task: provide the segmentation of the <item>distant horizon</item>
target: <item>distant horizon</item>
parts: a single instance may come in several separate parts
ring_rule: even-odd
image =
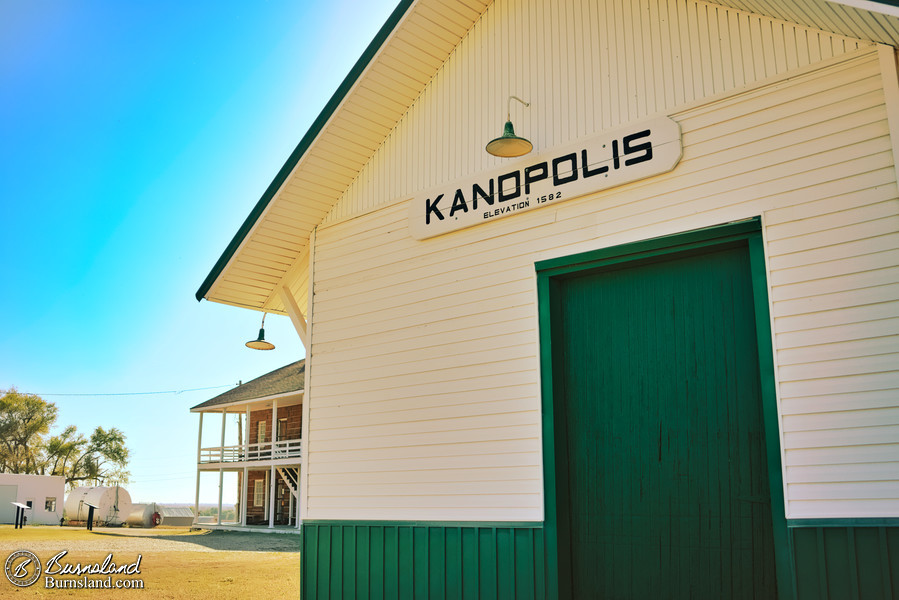
[[[138,501],[132,501],[132,504],[147,504],[156,503],[154,504],[170,507],[188,507],[192,508],[196,505],[193,502],[189,503],[177,502],[179,503],[154,501],[150,502]],[[218,505],[213,503],[199,503],[199,509],[210,508],[217,508]],[[234,510],[235,504],[222,503],[222,509]]]

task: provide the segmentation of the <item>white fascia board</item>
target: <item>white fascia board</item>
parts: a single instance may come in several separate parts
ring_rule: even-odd
[[[890,16],[899,17],[899,6],[870,0],[827,0],[833,4],[839,4],[871,12]]]

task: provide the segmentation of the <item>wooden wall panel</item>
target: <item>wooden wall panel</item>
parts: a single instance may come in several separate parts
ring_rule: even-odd
[[[538,0],[496,0],[457,47],[326,218],[325,223],[345,218],[444,182],[497,166],[501,161],[481,151],[487,142],[501,133],[510,93],[531,102],[529,109],[513,102],[511,115],[518,134],[531,139],[537,152],[716,94],[740,88],[871,44],[736,9],[692,0],[560,0],[552,3]]]
[[[368,522],[316,523],[303,522],[302,597],[307,599],[356,598],[386,599],[395,598],[452,598],[461,599],[496,598],[519,598],[523,600],[535,600],[547,597],[544,555],[544,533],[542,527],[524,527],[507,524],[493,525],[430,523],[374,523]]]
[[[796,595],[797,600],[841,599],[876,600],[889,600],[899,598],[899,528],[879,526],[845,527],[797,527],[791,530],[794,559]]]
[[[557,591],[550,586],[545,558],[545,534],[542,527],[467,523],[307,522],[303,524],[302,598],[328,598],[517,598],[528,600],[556,597]],[[899,597],[899,528],[880,526],[847,526],[833,527],[796,527],[791,529],[794,575],[793,583],[797,600],[843,599],[888,600]]]
[[[561,60],[548,29],[600,26],[594,3],[547,3],[535,17],[531,3],[497,2],[463,42],[382,149],[383,174],[367,169],[359,178],[375,187],[359,187],[319,231],[315,251],[315,312],[306,519],[542,520],[536,293],[533,262],[761,215],[764,225],[777,364],[788,517],[899,516],[894,464],[899,445],[899,424],[879,422],[894,415],[899,389],[893,337],[899,332],[899,261],[891,242],[899,232],[899,201],[877,54],[865,49],[777,80],[670,112],[683,130],[684,156],[674,172],[420,242],[406,231],[407,202],[392,201],[424,187],[493,165],[466,124],[501,123],[502,113],[482,119],[475,108],[505,104],[494,90],[473,97],[478,82],[553,79],[530,109],[514,113],[544,148],[584,134],[585,121],[601,128],[722,90],[736,80],[712,62],[670,70],[690,84],[669,92],[665,77],[659,80],[665,100],[649,107],[601,86],[606,73],[593,67],[610,58],[605,47],[574,61],[581,73],[600,73],[592,84],[604,99],[588,107],[567,84],[568,61]],[[695,57],[706,56],[704,42],[691,35],[707,6],[674,1],[662,4],[643,2],[649,14],[665,8],[673,29],[652,39],[660,45],[658,60],[670,61],[674,37]],[[520,28],[536,39],[545,69],[507,69],[492,38]],[[772,22],[725,10],[728,27],[748,27],[741,44],[768,39],[778,48]],[[762,53],[757,63],[741,65],[742,81],[754,81],[802,64]],[[607,32],[583,37],[615,48],[635,42]],[[644,14],[627,3],[609,3],[610,14],[633,20]],[[612,80],[648,86],[643,73],[627,72],[627,60]],[[852,481],[850,498],[843,490],[854,464],[869,470],[871,480]],[[807,62],[833,55],[833,43],[808,54]],[[364,495],[354,494],[354,482],[379,480]],[[455,146],[453,130],[472,144]],[[528,44],[520,43],[520,56],[530,56]],[[538,15],[547,29],[532,25]],[[838,52],[852,49],[842,40]]]

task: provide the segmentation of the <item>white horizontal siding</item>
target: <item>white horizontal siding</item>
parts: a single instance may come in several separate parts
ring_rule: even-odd
[[[872,44],[719,5],[689,0],[496,0],[463,39],[326,218],[328,222],[347,217],[426,188],[502,164],[501,160],[477,150],[501,133],[510,93],[532,103],[528,109],[514,102],[511,115],[518,134],[530,139],[538,151],[716,94],[736,89]]]
[[[847,500],[837,499],[815,500],[798,500],[791,502],[792,510],[803,518],[831,518],[835,515],[858,515],[856,514],[883,516],[895,516],[896,499],[893,497],[881,499],[851,499]]]
[[[838,452],[832,452],[826,460],[822,460],[822,453],[819,449],[803,448],[792,449],[787,453],[785,464],[787,469],[796,466],[818,466],[835,464],[840,465],[850,465],[863,466],[894,462],[896,457],[896,451],[894,443],[872,443],[849,446],[837,446]]]
[[[861,482],[882,480],[887,472],[899,472],[899,462],[887,462],[885,463],[873,463],[861,465],[824,465],[789,467],[788,471],[791,481],[795,484],[818,484],[822,482]]]
[[[470,471],[470,477],[465,477],[466,482],[477,480],[480,469],[494,469],[492,477],[495,481],[497,472],[507,477],[521,478],[519,470],[524,469],[533,477],[534,469],[540,467],[540,454],[531,443],[526,446],[495,442],[488,447],[491,452],[481,452],[475,465],[467,453],[452,452],[453,448],[429,449],[413,456],[407,453],[390,459],[389,468],[385,469],[384,461],[378,457],[365,455],[355,460],[316,461],[311,478],[314,479],[320,475],[332,475],[332,477],[317,480],[322,485],[356,481],[358,477],[382,477],[384,481],[389,480],[407,482],[411,479],[429,481],[427,473],[431,473],[441,481],[457,481],[459,471]],[[465,446],[462,450],[479,450],[477,446]]]
[[[674,172],[418,243],[408,235],[406,202],[390,202],[414,189],[491,166],[469,130],[502,118],[480,116],[469,98],[476,82],[488,83],[475,63],[485,55],[488,75],[533,81],[533,75],[501,74],[490,36],[478,31],[512,15],[535,35],[527,3],[498,3],[475,28],[450,61],[471,85],[440,75],[396,130],[358,182],[332,223],[318,229],[315,253],[315,310],[309,433],[307,518],[474,520],[542,520],[542,474],[534,262],[762,214],[768,259],[789,517],[886,515],[895,487],[899,447],[897,354],[899,350],[899,258],[895,250],[899,227],[899,200],[876,52],[858,53],[843,62],[673,114],[683,129],[684,157]],[[622,112],[626,98],[618,97],[615,112],[602,103],[592,117],[581,98],[600,85],[585,81],[566,92],[548,88],[556,109],[535,103],[525,120],[552,145],[582,134],[582,116],[595,128],[718,90],[714,74],[720,65],[711,62],[690,76],[691,97],[671,92],[664,74],[655,88],[665,99]],[[552,19],[592,21],[593,3],[582,10],[567,2],[548,10]],[[609,57],[596,47],[596,57],[582,57],[581,74]],[[577,47],[597,41],[570,22]],[[560,117],[559,105],[570,101],[577,118]],[[661,45],[671,43],[671,33],[649,36]],[[354,218],[339,219],[383,204],[382,208]],[[745,15],[727,12],[738,28]],[[564,84],[565,68],[549,73]],[[696,5],[671,1],[670,10]],[[643,2],[651,15],[661,4]],[[627,3],[611,3],[612,8],[630,11]]]
[[[423,461],[422,467],[432,464],[439,465],[442,460],[459,459],[455,464],[475,468],[480,464],[480,458],[486,455],[540,454],[535,452],[535,436],[521,437],[505,431],[498,431],[497,435],[488,437],[483,441],[467,439],[443,444],[421,444],[412,450],[409,446],[357,449],[335,450],[325,453],[315,449],[315,460],[310,462],[310,483],[318,471],[320,466],[355,464],[357,468],[361,468],[361,464],[370,461],[369,472],[375,468],[379,471],[387,472],[396,470],[391,468],[394,462],[402,463],[412,457],[431,460]],[[330,486],[320,487],[310,490],[310,498],[330,493]],[[415,483],[416,479],[414,472],[408,472],[406,481]],[[352,483],[353,477],[346,477],[344,481]],[[308,518],[330,518],[326,516],[311,516]]]
[[[839,348],[838,344],[833,345],[838,353],[843,352],[843,357],[832,360],[825,360],[802,363],[795,365],[782,365],[780,369],[780,378],[781,382],[807,380],[825,376],[829,378],[893,371],[899,362],[899,354],[895,353],[874,355],[870,354],[869,347],[882,348],[885,341],[890,342],[889,338],[876,338],[870,341],[866,339],[861,345],[863,355],[849,354],[846,359],[845,349]],[[894,339],[889,349],[895,350],[897,345]],[[860,307],[861,310],[868,307]]]

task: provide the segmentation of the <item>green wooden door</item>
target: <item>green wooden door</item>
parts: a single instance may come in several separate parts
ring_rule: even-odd
[[[562,396],[556,407],[556,453],[566,467],[560,470],[559,499],[560,552],[569,568],[574,598],[668,599],[777,598],[771,512],[762,415],[756,336],[748,249],[740,245],[609,267],[560,280],[559,293],[561,316],[554,334],[554,377],[562,376]]]

